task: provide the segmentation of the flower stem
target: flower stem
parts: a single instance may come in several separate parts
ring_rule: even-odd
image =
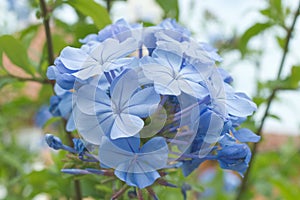
[[[138,189],[137,188],[137,192],[138,200],[144,200],[142,193],[142,190]]]
[[[294,30],[296,22],[298,18],[300,9],[300,0],[297,9],[294,14],[293,21],[289,29],[287,29],[287,33],[285,41],[285,45],[283,51],[283,53],[279,67],[277,75],[276,80],[280,80],[281,75],[289,48],[289,44],[292,37],[292,34]],[[257,147],[258,143],[254,143],[253,145],[252,152],[252,157],[249,163],[249,165],[248,169],[245,174],[238,194],[235,200],[239,200],[243,199],[243,197],[249,185],[249,181],[248,180],[252,169],[253,163],[257,153]],[[257,132],[256,130],[257,135],[262,135],[262,131],[265,123],[265,121],[269,115],[270,108],[272,103],[275,98],[277,93],[277,92],[281,90],[275,88],[270,95],[267,101],[267,105],[259,127],[258,126]]]

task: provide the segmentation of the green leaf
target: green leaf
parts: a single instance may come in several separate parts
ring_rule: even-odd
[[[280,180],[276,179],[271,179],[271,183],[278,189],[280,194],[281,194],[282,198],[288,200],[293,200],[299,198],[300,193],[297,186],[291,183],[287,180],[282,178],[278,179]]]
[[[286,41],[284,40],[286,39],[278,36],[276,36],[276,39],[279,46],[283,49],[284,49],[285,43]]]
[[[156,0],[156,1],[161,7],[164,11],[165,13],[165,17],[174,18],[178,21],[179,13],[178,1],[176,0]]]
[[[12,83],[16,81],[16,79],[14,78],[8,77],[4,77],[6,78],[0,78],[0,89],[6,85]]]
[[[278,121],[281,121],[281,119],[278,115],[272,114],[267,115],[271,118],[272,118]]]
[[[5,53],[8,57],[12,63],[18,66],[23,69],[23,70],[29,74],[34,75],[35,71],[35,70],[31,65],[29,59],[27,55],[27,51],[26,49],[21,42],[16,39],[10,35],[4,35],[0,37],[0,52]]]
[[[53,43],[53,47],[54,53],[58,54],[63,48],[67,46],[67,44],[65,38],[62,36],[57,34],[53,34],[52,37]]]
[[[247,46],[249,41],[255,36],[264,31],[273,25],[270,23],[256,23],[248,29],[246,31],[241,37],[239,43],[239,48],[243,56],[244,56],[247,50]]]
[[[99,29],[101,29],[105,27],[107,25],[111,23],[111,21],[109,15],[107,11],[104,7],[92,0],[69,0],[65,3],[67,3],[73,7],[78,11],[84,15],[87,16],[91,17],[94,22]]]
[[[291,74],[290,78],[291,84],[292,87],[297,88],[299,87],[300,77],[300,66],[293,66],[291,70]]]

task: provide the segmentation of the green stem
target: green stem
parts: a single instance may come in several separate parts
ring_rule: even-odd
[[[292,34],[294,30],[296,22],[298,18],[300,9],[300,0],[298,6],[298,7],[294,14],[294,16],[292,24],[288,30],[287,28],[286,42],[283,51],[283,53],[279,67],[276,80],[280,80],[281,75],[289,48],[289,44],[292,37]],[[257,152],[258,143],[254,143],[253,145],[252,152],[252,157],[249,163],[249,165],[248,169],[245,174],[238,194],[236,198],[236,200],[240,200],[244,198],[243,197],[249,184],[248,180],[250,175]],[[263,117],[262,117],[260,125],[256,131],[257,135],[262,135],[262,131],[266,120],[269,115],[270,108],[275,98],[277,93],[281,89],[274,89],[270,95],[267,101],[266,108]]]

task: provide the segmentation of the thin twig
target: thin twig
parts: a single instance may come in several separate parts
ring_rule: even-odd
[[[5,78],[10,78],[18,80],[20,82],[24,82],[28,81],[41,83],[44,84],[51,84],[51,82],[49,80],[40,78],[32,78],[34,77],[30,78],[20,77],[9,74],[8,75],[0,76],[0,79]]]
[[[294,14],[294,16],[293,21],[291,26],[287,31],[286,42],[284,48],[283,53],[279,67],[276,80],[280,80],[281,75],[289,48],[289,43],[293,33],[297,19],[298,19],[300,8],[300,0],[298,6],[298,7]],[[258,143],[254,143],[253,145],[252,152],[252,157],[249,163],[249,165],[248,169],[245,174],[238,194],[236,198],[236,200],[241,200],[248,187],[249,182],[248,181],[252,168],[254,160],[256,156]],[[270,95],[267,101],[267,105],[259,127],[258,126],[257,132],[256,130],[257,135],[262,135],[262,131],[266,120],[269,115],[270,108],[275,98],[277,93],[280,90],[275,88]]]
[[[50,27],[50,21],[48,9],[45,0],[40,0],[41,14],[43,18],[43,22],[46,36],[46,41],[48,53],[48,64],[51,65],[54,63],[54,55],[52,39]],[[74,180],[75,198],[77,200],[81,200],[82,198],[80,183],[80,181],[78,180]],[[72,139],[72,135],[68,132],[66,131],[70,146],[71,145],[73,144]],[[65,123],[66,125],[66,122]]]
[[[46,3],[44,0],[40,0],[41,12],[42,18],[43,16],[43,20],[45,31],[46,37],[46,41],[48,52],[48,64],[51,65],[54,63],[54,57],[53,46],[51,34],[50,28],[50,24],[49,15]]]
[[[125,184],[123,187],[114,194],[113,195],[111,198],[111,200],[114,200],[118,198],[119,197],[124,194],[129,187],[129,186]]]
[[[111,0],[106,0],[107,12],[110,13],[111,8],[112,4],[111,6],[112,3]]]
[[[142,191],[141,189],[137,189],[137,194],[138,200],[144,200],[143,196]]]

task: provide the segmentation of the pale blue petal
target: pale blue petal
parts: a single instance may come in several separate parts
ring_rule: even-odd
[[[96,87],[91,85],[85,85],[80,88],[79,89],[74,99],[77,105],[81,112],[82,112],[89,115],[94,115],[99,114],[106,112],[112,112],[111,105],[111,101],[107,94],[103,91]]]
[[[100,163],[106,165],[104,166],[109,167],[115,169],[120,165],[121,165],[124,163],[130,163],[130,160],[134,157],[134,153],[132,151],[128,151],[122,148],[122,146],[118,146],[115,144],[108,138],[104,136],[103,138],[102,136],[101,142],[99,148],[99,157]],[[125,144],[127,143],[126,140],[124,140],[120,142]],[[126,148],[125,145],[124,148]]]
[[[59,73],[58,68],[57,70],[56,66],[49,66],[47,69],[47,73],[46,74],[48,79],[51,80],[55,80]]]
[[[174,75],[174,71],[170,66],[166,66],[159,63],[155,61],[151,58],[150,57],[146,57],[143,62],[142,66],[144,73],[144,74],[148,79],[156,81],[159,80],[163,79],[172,80],[175,78]]]
[[[75,122],[74,119],[73,114],[71,114],[68,120],[66,125],[66,129],[68,132],[72,132],[72,131],[76,130]]]
[[[104,112],[104,110],[102,110],[100,115],[99,113],[97,117],[98,118],[98,122],[101,129],[105,134],[105,135],[109,136],[111,132],[112,127],[115,121],[115,116],[112,112],[107,110],[107,112]]]
[[[158,49],[154,51],[152,56],[158,61],[161,65],[171,67],[175,72],[179,72],[182,62],[182,55],[175,54],[175,53]]]
[[[157,108],[160,101],[160,95],[158,95],[155,91],[153,87],[149,87],[151,88],[146,88],[140,91],[139,91],[135,94],[132,97],[129,101],[129,105],[127,109],[123,112],[127,112],[130,114],[138,116],[144,118],[142,117],[147,117],[153,113],[154,113]]]
[[[245,128],[241,128],[243,129],[239,129],[238,131],[234,131],[233,134],[235,138],[241,142],[258,142],[261,138],[261,137],[257,135],[250,130]]]
[[[101,43],[99,43],[91,50],[90,54],[93,58],[97,60],[102,64],[108,61],[128,55],[135,51],[137,48],[137,43],[135,39],[131,38],[128,39],[121,43],[118,40],[109,38],[110,39],[108,39]]]
[[[80,70],[87,67],[88,66],[95,65],[95,61],[92,59],[90,57],[86,52],[81,49],[71,47],[67,47],[63,49],[60,55],[60,59],[61,61],[65,66],[65,67],[71,70]]]
[[[113,60],[108,61],[104,63],[103,68],[103,70],[106,72],[110,72],[108,71],[118,69],[122,67],[123,69],[126,68],[133,68],[138,66],[137,58],[135,57],[129,57],[131,58],[126,57],[125,58],[121,58]]]
[[[250,101],[245,99],[239,98],[238,99],[236,95],[235,98],[230,98],[226,99],[226,106],[229,114],[240,117],[246,117],[252,114],[256,109],[257,108],[253,108],[252,103],[248,102]]]
[[[63,88],[59,85],[57,84],[55,84],[54,89],[55,93],[57,96],[61,96],[65,94],[70,92],[70,91]]]
[[[154,80],[154,86],[157,93],[164,95],[173,95],[177,96],[181,94],[181,91],[179,86],[178,81],[170,77],[164,76],[166,77],[162,77],[162,79],[158,80]]]
[[[139,151],[140,143],[140,138],[138,137],[129,137],[127,138],[121,138],[113,140],[110,140],[114,145],[126,151],[136,153]]]
[[[85,68],[84,68],[77,72],[73,73],[73,77],[74,76],[82,80],[86,80],[91,77],[98,75],[102,75],[103,73],[103,69],[101,65],[95,62],[94,64]]]
[[[155,171],[144,173],[130,173],[119,171],[116,170],[115,173],[116,176],[123,181],[128,185],[140,188],[141,189],[142,189],[151,185],[155,182],[156,179],[160,178],[159,172]]]
[[[126,114],[120,113],[122,114],[116,115],[116,117],[114,123],[111,130],[111,135],[110,135],[112,139],[122,138],[126,137],[130,137],[135,135],[142,129],[144,125],[144,121],[140,118],[134,115]]]
[[[83,113],[75,106],[74,110],[73,111],[73,115],[75,124],[78,131],[85,141],[86,141],[92,144],[99,145],[101,141],[101,137],[105,134],[99,125],[99,122],[96,116],[92,115],[87,115]]]
[[[183,79],[185,79],[195,82],[199,82],[204,80],[202,76],[201,77],[201,73],[198,69],[198,72],[192,65],[188,65],[186,66],[181,69],[179,74],[181,75]]]
[[[65,95],[64,95],[62,99],[58,105],[58,107],[62,117],[66,119],[68,119],[71,113],[72,109],[72,95],[73,94],[69,93]]]
[[[193,81],[182,79],[180,80],[178,80],[178,85],[179,83],[180,90],[188,94],[197,98],[202,99],[206,96],[209,95],[209,91],[204,87],[198,83],[193,82]]]
[[[141,147],[140,154],[139,153],[138,161],[143,168],[146,172],[150,172],[154,170],[162,169],[162,168],[166,167],[168,158],[168,146],[165,139],[161,137],[154,137]]]
[[[133,70],[125,70],[125,71],[112,81],[111,87],[110,90],[112,102],[114,107],[118,110],[123,110],[124,107],[128,106],[128,101],[138,87],[138,78],[137,73]]]

